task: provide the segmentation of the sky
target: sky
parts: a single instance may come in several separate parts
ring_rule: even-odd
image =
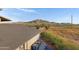
[[[79,24],[79,8],[5,8],[0,11],[0,16],[2,16],[12,20],[13,21],[17,22],[18,20],[19,22],[24,21],[22,22],[31,21],[37,19],[42,19],[52,22],[65,23],[70,23],[71,21],[71,14],[73,17],[73,23],[77,24],[75,23]]]

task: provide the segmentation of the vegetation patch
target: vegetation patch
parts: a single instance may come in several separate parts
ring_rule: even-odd
[[[78,50],[79,50],[79,44],[76,44],[78,43],[74,40],[64,38],[54,34],[52,32],[48,31],[47,32],[43,32],[41,33],[41,37],[45,40],[52,43],[53,45],[54,43],[57,47],[57,49],[66,50],[75,50],[73,49]]]

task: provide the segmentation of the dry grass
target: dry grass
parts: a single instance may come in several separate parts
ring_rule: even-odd
[[[79,45],[78,41],[75,40],[78,39],[79,39],[79,37],[78,33],[79,33],[78,29],[74,29],[73,27],[73,29],[69,28],[70,29],[67,28],[63,29],[65,28],[61,29],[63,28],[58,28],[54,27],[56,28],[52,28],[46,31],[41,34],[43,38],[44,39],[49,42],[51,42],[51,43],[56,45],[58,48],[58,49],[62,49],[62,50],[66,49],[71,50],[79,50]]]

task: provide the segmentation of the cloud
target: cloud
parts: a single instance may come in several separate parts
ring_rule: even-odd
[[[35,10],[31,9],[21,8],[16,8],[19,10],[26,12],[35,13],[39,13]]]

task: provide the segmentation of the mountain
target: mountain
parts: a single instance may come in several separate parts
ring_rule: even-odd
[[[32,21],[28,21],[31,23],[49,23],[51,22],[41,19],[36,19]]]
[[[72,25],[75,26],[79,27],[79,25],[77,24],[65,23],[61,23],[51,22],[41,19],[36,19],[28,22],[24,22],[24,24],[28,26],[41,27],[48,27],[52,26],[57,27],[71,27]]]

